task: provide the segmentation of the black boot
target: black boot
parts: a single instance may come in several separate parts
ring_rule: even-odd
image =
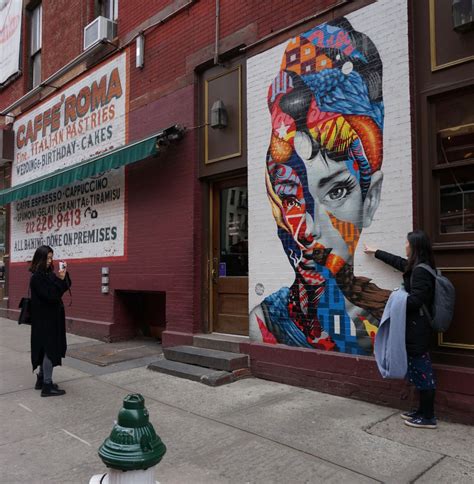
[[[42,390],[43,386],[43,376],[40,376],[38,373],[37,376],[37,380],[34,388],[36,389],[34,390]],[[52,382],[52,387],[56,389],[58,389],[58,385],[53,383]]]
[[[64,395],[66,393],[65,390],[58,388],[58,386],[51,383],[50,384],[46,383],[43,383],[41,394],[41,397],[45,397],[56,396]]]
[[[43,386],[43,376],[38,374],[37,373],[37,378],[35,386],[35,390],[41,390]]]

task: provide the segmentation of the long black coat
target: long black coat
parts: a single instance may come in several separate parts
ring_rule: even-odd
[[[406,272],[407,260],[403,258],[378,249],[375,253],[375,257],[390,265],[403,273],[404,288],[409,295],[407,299],[406,330],[406,343],[407,353],[412,356],[419,355],[428,351],[430,344],[432,333],[432,329],[429,320],[421,310],[424,304],[430,311],[433,304],[434,296],[435,282],[433,276],[426,270],[420,267],[415,268],[413,272],[411,271]]]
[[[55,367],[61,364],[61,360],[65,355],[67,349],[65,323],[65,312],[62,297],[71,285],[70,275],[66,273],[66,277],[63,281],[52,272],[41,272],[39,271],[32,274],[30,282],[31,298],[31,360],[34,371],[41,364],[45,353]]]

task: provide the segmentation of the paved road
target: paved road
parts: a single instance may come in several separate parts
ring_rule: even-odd
[[[130,392],[142,393],[155,429],[169,449],[156,470],[156,478],[162,484],[211,483],[364,483],[369,482],[474,483],[474,427],[441,422],[437,430],[418,430],[404,426],[397,410],[253,378],[216,388],[152,372],[145,368],[151,357],[100,367],[67,357],[64,366],[55,369],[55,381],[68,391],[64,397],[42,398],[33,388],[34,381],[29,360],[29,327],[19,327],[15,322],[0,318],[0,360],[1,364],[0,407],[0,480],[1,484],[20,483],[88,483],[91,476],[106,471],[97,455],[97,450],[112,428],[123,398]],[[83,345],[91,340],[69,335],[69,345]]]

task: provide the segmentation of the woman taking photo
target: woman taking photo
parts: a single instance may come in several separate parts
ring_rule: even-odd
[[[31,278],[30,282],[31,300],[31,358],[33,370],[39,367],[35,389],[41,389],[41,397],[58,396],[66,393],[52,382],[53,367],[61,365],[61,360],[65,355],[67,346],[66,341],[65,314],[62,296],[71,287],[71,281],[65,267],[60,267],[59,273],[54,273],[53,260],[53,249],[48,246],[41,246],[36,251],[30,266]]]
[[[431,243],[426,233],[420,230],[408,233],[405,247],[407,259],[368,246],[364,248],[366,254],[374,254],[376,258],[388,264],[403,273],[404,288],[408,294],[406,320],[406,346],[408,361],[407,377],[410,383],[414,384],[419,392],[420,398],[418,409],[401,415],[407,425],[418,428],[437,428],[437,422],[434,414],[435,382],[429,351],[432,330],[429,318],[425,313],[424,307],[431,311],[434,299],[435,280],[433,276],[425,269],[416,265],[424,263],[436,270]]]

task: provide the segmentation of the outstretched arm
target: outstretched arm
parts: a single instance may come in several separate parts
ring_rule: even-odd
[[[404,272],[406,269],[407,260],[406,259],[384,251],[365,245],[364,248],[364,252],[367,254],[373,254],[376,258],[402,272]]]
[[[393,267],[397,270],[404,272],[406,268],[407,263],[406,259],[387,252],[381,250],[377,250],[374,255],[378,259]]]

